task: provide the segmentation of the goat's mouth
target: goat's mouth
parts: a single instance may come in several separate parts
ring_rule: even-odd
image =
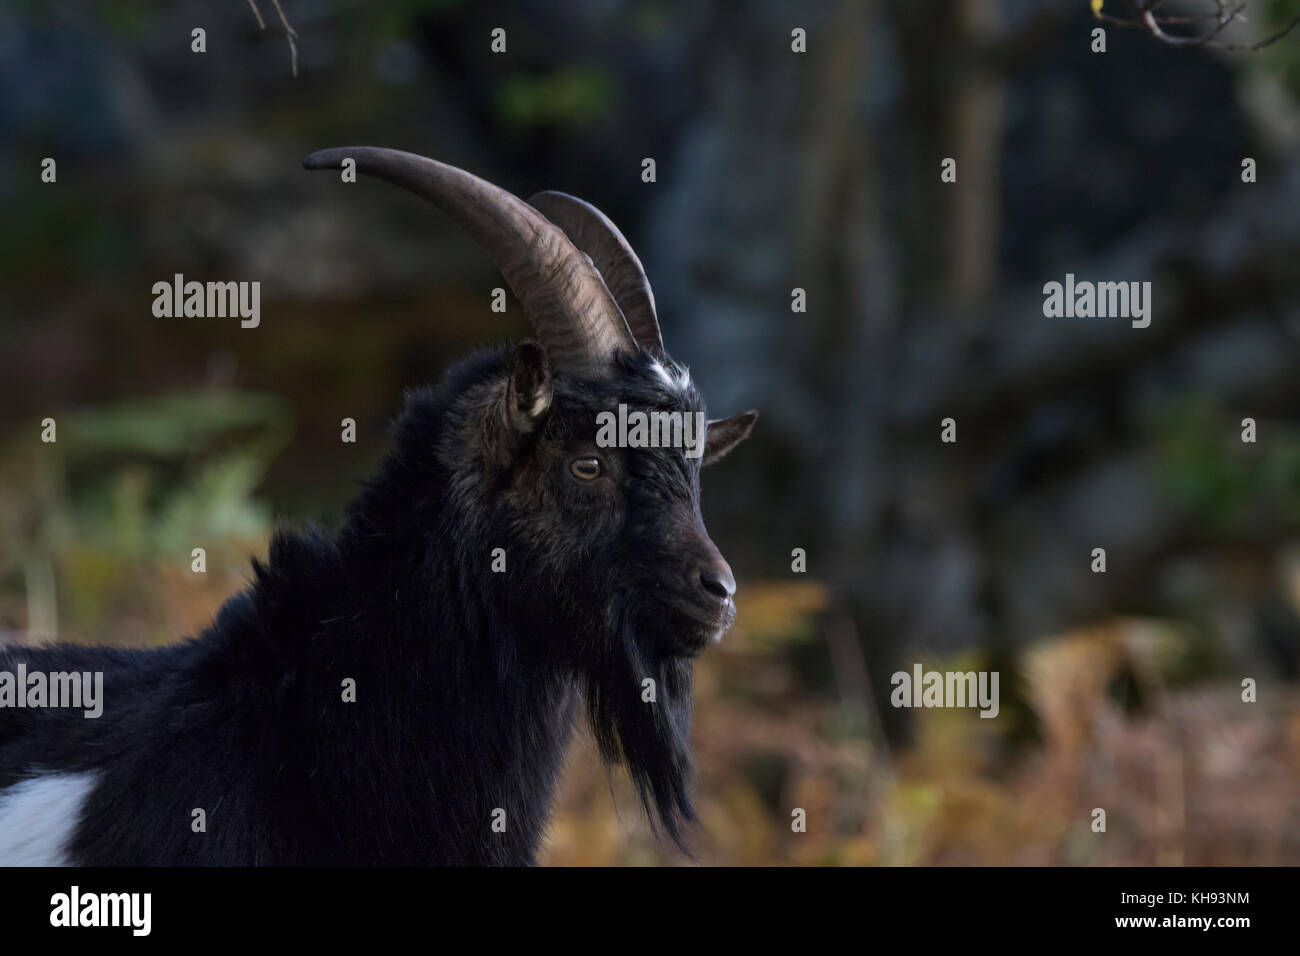
[[[666,598],[664,602],[673,614],[670,629],[681,650],[691,655],[698,654],[710,644],[718,642],[735,621],[736,607],[733,598],[706,601],[690,600],[674,595]]]

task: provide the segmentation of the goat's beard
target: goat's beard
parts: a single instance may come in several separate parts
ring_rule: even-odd
[[[588,669],[585,677],[587,706],[593,732],[603,758],[610,764],[621,762],[626,766],[653,825],[685,851],[685,826],[696,819],[690,796],[694,773],[689,741],[692,707],[692,662],[688,657],[657,655],[644,649],[630,620],[624,615],[620,625],[610,629],[608,650],[597,667]],[[645,678],[654,680],[655,702],[645,701]]]

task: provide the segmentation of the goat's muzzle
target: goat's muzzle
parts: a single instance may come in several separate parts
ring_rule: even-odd
[[[692,656],[702,651],[709,643],[718,641],[735,620],[736,608],[734,599],[736,584],[732,570],[711,540],[706,537],[690,553],[690,558],[684,563],[685,573],[665,597],[665,601],[678,619],[674,623],[674,649]]]

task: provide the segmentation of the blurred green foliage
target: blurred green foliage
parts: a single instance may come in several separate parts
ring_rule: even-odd
[[[168,643],[201,625],[244,573],[249,554],[263,551],[273,515],[256,493],[272,460],[285,448],[294,427],[285,405],[278,398],[246,392],[214,391],[155,396],[54,415],[58,441],[33,445],[28,435],[5,444],[0,460],[0,628],[99,643]],[[203,547],[209,574],[191,574],[192,551]]]
[[[1280,72],[1291,91],[1300,96],[1300,41],[1300,27],[1296,27],[1291,34],[1261,51],[1260,55],[1252,58],[1248,65],[1250,69]],[[1264,35],[1270,35],[1286,27],[1291,21],[1300,16],[1300,0],[1266,0],[1263,4]]]
[[[613,78],[598,65],[578,65],[541,76],[513,72],[502,81],[497,91],[498,114],[508,123],[519,126],[547,126],[555,124],[583,125],[608,112],[612,105],[615,87]]]
[[[1200,393],[1168,406],[1157,415],[1156,435],[1161,477],[1170,496],[1178,505],[1203,519],[1210,530],[1221,532],[1236,529],[1253,516],[1272,515],[1271,521],[1300,522],[1300,435],[1285,431],[1255,445],[1241,441],[1241,419],[1231,420],[1212,395]],[[1258,420],[1255,428],[1275,431],[1287,428],[1281,422]]]
[[[270,517],[266,507],[254,500],[254,492],[272,459],[285,447],[293,428],[284,404],[272,396],[235,392],[210,392],[135,399],[78,413],[62,424],[66,483],[77,486],[75,494],[53,500],[51,521],[83,544],[136,559],[163,553],[186,554],[198,542],[229,537],[258,537],[265,533]]]

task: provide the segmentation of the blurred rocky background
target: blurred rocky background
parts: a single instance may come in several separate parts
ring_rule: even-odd
[[[4,639],[159,644],[196,631],[246,578],[274,522],[333,521],[378,456],[404,388],[433,379],[472,347],[527,334],[521,312],[491,313],[489,291],[502,283],[482,253],[445,219],[387,186],[301,172],[300,158],[317,147],[365,143],[411,149],[467,168],[523,195],[555,187],[594,201],[630,235],[654,284],[669,351],[689,365],[717,414],[757,406],[764,414],[751,444],[708,474],[704,504],[711,531],[741,577],[739,626],[700,666],[696,736],[702,780],[699,858],[716,863],[1300,863],[1300,32],[1248,55],[1175,46],[1108,24],[1106,53],[1093,53],[1087,0],[916,0],[495,2],[282,0],[297,59],[271,2],[220,1],[6,2],[0,8],[0,631]],[[586,740],[576,747],[546,857],[553,864],[682,862],[653,841],[621,777],[610,783]],[[890,673],[918,662],[935,669],[993,668],[1002,674],[1002,713],[890,708]],[[1042,285],[1065,276],[1154,283],[1153,323],[1043,317]],[[262,323],[152,316],[152,286],[173,277],[262,282]],[[1224,36],[1253,43],[1300,13],[1300,2],[1270,0]],[[208,549],[208,574],[190,573],[191,547]],[[39,442],[44,417],[58,421],[58,444]],[[339,442],[342,418],[357,420],[357,444]],[[958,159],[957,183],[939,182],[944,157]],[[1108,809],[1108,833],[1091,832],[1092,808]],[[1258,703],[1241,702],[1242,678],[1259,681]],[[56,184],[39,181],[44,156],[58,160]],[[1242,418],[1257,420],[1258,442],[1241,442]],[[791,572],[791,549],[806,549],[807,573]],[[193,28],[206,29],[207,53],[190,52]],[[945,417],[956,419],[957,443],[939,442]],[[807,31],[807,54],[791,52],[792,29]],[[507,53],[489,52],[495,27],[506,30]],[[792,809],[807,811],[807,833],[791,832]],[[1090,571],[1095,547],[1107,549],[1107,572]],[[792,289],[806,290],[807,312],[791,312]],[[656,159],[657,182],[641,181],[643,158]],[[1244,158],[1257,161],[1257,182],[1242,182]]]

